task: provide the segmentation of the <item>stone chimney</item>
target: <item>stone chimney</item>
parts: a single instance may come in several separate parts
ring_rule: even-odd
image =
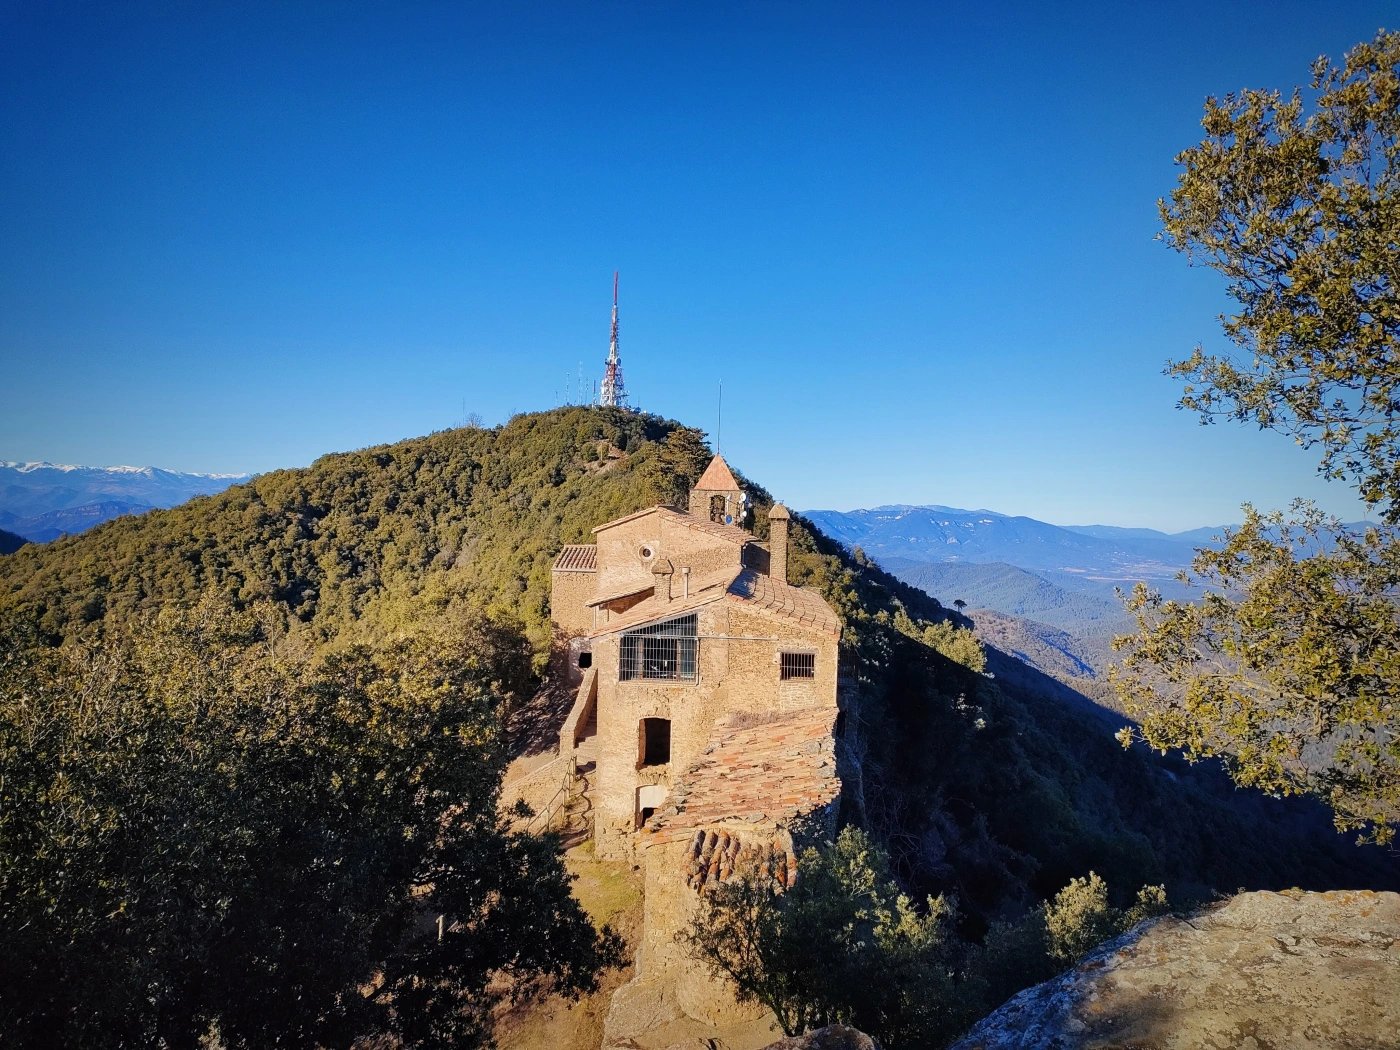
[[[667,558],[661,557],[652,565],[652,571],[654,578],[654,594],[657,599],[668,602],[673,598],[671,587],[674,570],[672,564]]]
[[[787,584],[788,533],[791,514],[782,504],[774,504],[769,510],[770,534],[770,576]]]

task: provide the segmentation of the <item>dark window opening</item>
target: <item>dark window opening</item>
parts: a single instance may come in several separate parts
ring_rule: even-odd
[[[664,765],[670,762],[671,724],[669,719],[657,718],[643,718],[641,722],[641,759],[640,766]],[[649,811],[643,809],[644,815]]]
[[[720,495],[711,496],[710,505],[710,520],[713,522],[724,523],[725,519],[725,508],[726,500],[724,496]]]
[[[578,653],[578,667],[582,669],[586,669],[591,667],[592,659],[592,653],[588,651]]]
[[[643,824],[653,815],[655,811],[654,807],[643,807],[641,810],[641,821]]]
[[[781,680],[804,679],[814,678],[815,670],[815,653],[783,652],[780,659]]]
[[[638,679],[663,679],[693,681],[696,677],[697,653],[697,617],[693,614],[654,625],[623,635],[620,644],[619,678],[624,681]]]

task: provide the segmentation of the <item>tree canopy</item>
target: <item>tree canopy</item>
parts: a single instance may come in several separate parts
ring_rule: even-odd
[[[492,1003],[546,983],[568,995],[593,989],[598,968],[619,964],[622,946],[610,931],[597,932],[574,899],[553,839],[514,833],[496,812],[504,757],[496,715],[500,698],[529,677],[530,651],[516,626],[457,609],[373,647],[355,643],[310,656],[279,610],[259,605],[241,613],[212,597],[191,608],[173,607],[106,639],[45,648],[11,622],[0,635],[0,1018],[7,1046],[194,1047],[212,1035],[229,1048],[279,1045],[341,1047],[380,1033],[408,1046],[477,1045],[489,1035]]]
[[[1208,421],[1222,415],[1286,434],[1321,453],[1320,469],[1327,477],[1349,480],[1391,527],[1400,522],[1400,35],[1384,32],[1349,52],[1340,67],[1321,57],[1313,66],[1311,107],[1301,92],[1249,91],[1205,102],[1205,141],[1177,156],[1183,169],[1176,190],[1160,206],[1167,243],[1224,274],[1240,311],[1223,321],[1225,333],[1244,356],[1194,355],[1169,365],[1167,372],[1188,381],[1180,404]],[[1142,717],[1141,736],[1157,749],[1182,748],[1189,758],[1221,756],[1237,782],[1278,794],[1315,793],[1332,805],[1337,825],[1387,843],[1400,825],[1400,620],[1396,610],[1400,542],[1389,526],[1355,534],[1301,502],[1288,514],[1261,514],[1247,506],[1244,526],[1227,534],[1221,550],[1199,550],[1192,571],[1208,588],[1201,603],[1165,602],[1141,586],[1130,601],[1140,632],[1115,643],[1125,654],[1114,681],[1128,709]]]
[[[1205,101],[1205,140],[1176,157],[1183,170],[1176,188],[1159,205],[1166,243],[1225,275],[1240,312],[1222,320],[1225,334],[1246,356],[1209,356],[1199,347],[1190,358],[1170,364],[1169,373],[1188,381],[1181,405],[1208,420],[1221,415],[1289,434],[1306,447],[1320,447],[1324,474],[1354,480],[1365,502],[1380,506],[1390,522],[1400,521],[1400,71],[1400,32],[1383,32],[1349,52],[1340,67],[1321,56],[1312,67],[1313,106],[1297,88],[1285,99],[1279,91],[1250,90]]]

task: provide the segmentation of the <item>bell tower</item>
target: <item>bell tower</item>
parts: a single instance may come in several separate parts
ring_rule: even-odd
[[[716,454],[690,493],[688,511],[691,516],[702,520],[735,525],[743,527],[747,513],[747,496],[742,492],[729,467],[721,455]]]

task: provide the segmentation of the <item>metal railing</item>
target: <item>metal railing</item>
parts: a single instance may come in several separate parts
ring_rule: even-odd
[[[556,816],[564,812],[573,795],[577,780],[576,758],[572,755],[558,757],[534,772],[537,773],[562,760],[567,760],[567,766],[559,787],[541,809],[527,822],[524,830],[528,833],[549,830]]]

